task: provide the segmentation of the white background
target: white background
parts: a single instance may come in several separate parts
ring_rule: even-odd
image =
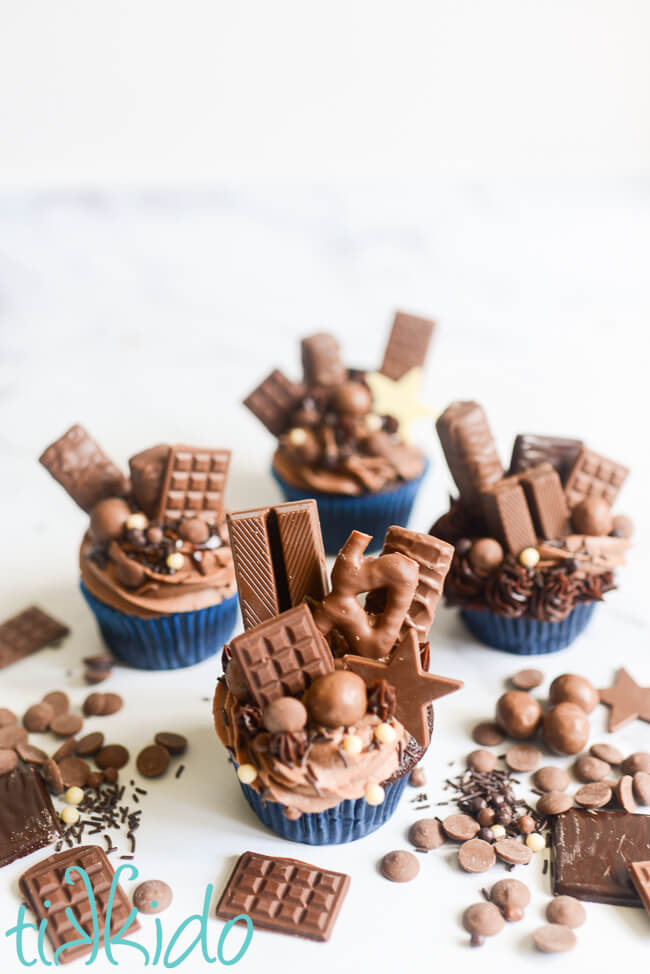
[[[74,627],[64,650],[49,650],[0,673],[1,702],[20,712],[54,686],[68,689],[77,708],[86,694],[78,661],[101,646],[77,587],[76,546],[86,519],[35,461],[42,448],[76,420],[85,424],[118,462],[160,440],[232,446],[235,451],[227,501],[235,509],[277,497],[267,470],[272,441],[238,402],[273,364],[296,375],[298,336],[326,327],[340,335],[350,365],[376,366],[395,307],[431,315],[440,321],[426,377],[425,397],[437,411],[455,397],[473,396],[485,404],[506,463],[514,433],[525,430],[583,436],[590,445],[634,468],[619,504],[640,526],[630,566],[588,635],[563,655],[540,660],[547,676],[580,671],[605,686],[620,663],[649,685],[647,582],[648,565],[647,334],[650,309],[647,256],[650,251],[648,7],[641,3],[566,3],[298,4],[38,3],[0,4],[0,506],[3,512],[2,618],[36,600]],[[352,874],[352,888],[329,946],[258,933],[241,971],[278,971],[303,966],[317,972],[512,964],[530,971],[549,963],[529,946],[549,895],[539,860],[524,874],[535,895],[525,921],[509,928],[477,955],[466,947],[458,916],[502,870],[475,879],[458,871],[451,847],[422,859],[419,879],[405,888],[392,886],[376,873],[382,853],[402,846],[414,812],[406,800],[386,828],[350,848],[298,849],[263,831],[246,808],[211,727],[208,703],[219,668],[214,660],[178,675],[116,671],[107,687],[123,694],[127,706],[115,717],[86,722],[137,752],[163,726],[190,737],[185,775],[150,783],[136,862],[143,876],[167,879],[175,890],[175,905],[162,917],[167,937],[181,919],[200,908],[206,883],[221,886],[236,856],[246,848],[301,857]],[[466,637],[453,612],[440,609],[432,634],[434,670],[466,680],[465,690],[439,703],[434,741],[425,760],[433,802],[452,761],[471,749],[469,730],[478,718],[488,717],[518,659],[479,647]],[[575,961],[602,971],[623,956],[643,961],[650,927],[644,912],[590,905]],[[435,467],[422,492],[411,524],[424,530],[444,507],[449,482],[433,433],[426,423],[419,433]],[[1,870],[0,959],[11,974],[20,969],[5,933],[19,904],[17,878],[39,854]],[[624,751],[650,747],[650,728],[637,722],[613,738]],[[593,740],[603,738],[606,714],[600,707],[592,717]],[[139,958],[126,954],[123,969],[137,969]],[[553,969],[569,969],[569,959],[556,958]],[[182,970],[208,969],[194,958]],[[221,925],[210,920],[212,945]]]

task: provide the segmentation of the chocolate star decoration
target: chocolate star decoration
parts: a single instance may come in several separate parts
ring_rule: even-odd
[[[462,681],[453,680],[425,672],[421,666],[419,645],[416,629],[411,628],[393,652],[387,663],[347,654],[343,659],[346,668],[359,675],[368,686],[384,678],[395,690],[397,699],[395,716],[422,747],[426,747],[429,742],[429,731],[427,713],[429,702],[460,689],[463,685]]]
[[[601,703],[611,707],[608,730],[613,732],[625,726],[634,720],[640,719],[650,723],[650,688],[643,688],[636,683],[625,669],[621,667],[618,671],[614,684],[610,687],[599,691]]]

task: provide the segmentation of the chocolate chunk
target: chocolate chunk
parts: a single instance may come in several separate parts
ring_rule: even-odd
[[[162,746],[158,744],[154,744],[144,748],[138,755],[136,761],[136,766],[139,773],[144,777],[151,778],[161,776],[167,769],[169,762],[169,752]]]
[[[341,385],[346,380],[346,370],[341,360],[339,344],[332,334],[320,333],[303,339],[301,343],[301,353],[304,377],[304,382],[307,387],[320,386],[329,387]]]
[[[536,787],[542,792],[564,791],[568,788],[570,781],[568,774],[564,769],[554,766],[545,766],[536,770],[533,780]]]
[[[551,816],[561,814],[567,811],[573,807],[573,797],[562,791],[550,791],[539,797],[536,808],[543,816]]]
[[[168,444],[160,444],[142,451],[130,458],[129,463],[133,495],[138,506],[149,518],[154,518],[159,508],[159,502],[168,461],[170,448]]]
[[[395,316],[391,331],[385,351],[383,362],[379,371],[394,381],[398,380],[413,368],[421,368],[424,364],[435,325],[433,321],[410,315],[403,312],[397,312]]]
[[[502,479],[491,486],[481,489],[480,494],[480,502],[490,535],[498,539],[504,549],[517,556],[524,548],[536,546],[536,534],[524,491],[518,477]]]
[[[304,937],[319,941],[328,941],[350,885],[349,876],[293,859],[272,857],[245,851],[240,857],[222,893],[216,908],[216,916],[228,920],[244,912],[249,916],[255,928]]]
[[[56,644],[69,633],[68,627],[59,622],[37,607],[33,606],[24,610],[0,625],[0,669],[20,660],[45,646]]]
[[[612,506],[629,472],[628,468],[605,458],[584,446],[578,456],[567,479],[565,489],[568,505],[571,510],[587,497],[593,496],[603,498]]]
[[[555,897],[547,906],[546,911],[546,917],[549,923],[562,925],[574,929],[584,924],[586,917],[586,912],[580,901],[571,896],[563,895]]]
[[[395,850],[384,855],[380,864],[380,871],[385,878],[393,882],[408,882],[414,879],[419,873],[419,863],[417,857],[410,852],[402,850]]]
[[[123,700],[121,696],[115,693],[108,693],[92,692],[85,700],[82,707],[83,711],[86,716],[108,716],[116,713],[123,708]]]
[[[638,896],[628,876],[627,867],[630,862],[644,861],[650,858],[650,816],[605,810],[595,812],[573,809],[554,820],[552,835],[553,839],[554,875],[553,889],[556,894],[569,894],[579,899],[616,905],[640,905]]]
[[[99,500],[107,497],[124,496],[128,494],[130,487],[129,481],[92,438],[84,428],[79,425],[75,425],[47,448],[39,459],[40,463],[46,468],[53,478],[58,481],[77,504],[88,513]]]
[[[112,769],[118,770],[126,765],[129,759],[129,753],[127,749],[121,745],[108,745],[100,750],[95,756],[95,762],[98,767],[103,770],[111,768]]]
[[[20,892],[27,900],[35,914],[37,925],[47,919],[46,933],[55,951],[67,942],[72,945],[59,953],[59,963],[66,963],[89,953],[93,948],[94,937],[99,936],[99,945],[103,945],[108,902],[112,904],[110,933],[116,935],[118,931],[130,934],[140,928],[137,919],[133,920],[125,930],[121,931],[130,914],[130,905],[122,888],[118,884],[114,890],[114,896],[109,899],[108,894],[114,878],[114,871],[104,851],[96,844],[66,850],[36,863],[19,879]],[[79,872],[80,867],[85,871],[93,891],[98,923],[95,929],[93,923],[93,911]],[[79,928],[85,932],[91,942],[79,944]],[[72,884],[65,881],[67,869],[71,870]],[[70,912],[76,923],[69,918]]]
[[[279,615],[236,637],[230,644],[233,657],[239,664],[257,704],[263,708],[269,703],[281,696],[296,696],[305,690],[316,677],[334,671],[333,657],[326,643],[316,627],[312,616],[305,603]]]
[[[549,953],[555,953],[566,952],[574,948],[576,944],[576,937],[572,930],[565,926],[557,924],[549,924],[538,928],[533,934],[533,939],[536,947],[540,952]]]
[[[136,888],[133,894],[133,904],[140,913],[149,914],[157,914],[168,908],[172,901],[173,897],[172,891],[168,884],[159,880],[150,880],[139,884]]]
[[[564,485],[583,445],[581,440],[531,434],[520,434],[515,438],[509,474],[516,474],[544,463],[549,463],[558,473]]]
[[[480,838],[473,838],[463,843],[458,850],[458,858],[459,864],[464,871],[471,873],[482,873],[487,871],[495,865],[496,861],[496,855],[492,845],[488,842]]]
[[[494,845],[494,850],[499,858],[509,864],[516,864],[527,865],[531,860],[533,853],[525,844],[517,839],[511,838],[507,838],[497,841]]]
[[[305,387],[293,382],[278,370],[274,370],[244,401],[244,404],[269,431],[273,435],[279,437],[288,430],[292,414],[299,406],[306,393]]]
[[[53,842],[60,832],[60,827],[43,781],[39,774],[33,768],[19,768],[0,777],[0,868]]]
[[[165,474],[158,504],[157,519],[163,521],[178,521],[184,518],[200,517],[216,525],[222,519],[224,510],[224,495],[230,461],[230,451],[221,449],[206,449],[183,445],[177,445],[170,448]]]
[[[529,744],[520,744],[514,746],[507,751],[505,759],[507,766],[512,770],[519,772],[531,772],[536,770],[540,765],[542,758],[542,753],[536,746]]]
[[[18,761],[18,757],[16,751],[12,748],[0,748],[0,776],[7,774],[16,768]]]
[[[83,788],[87,783],[91,768],[86,761],[79,757],[70,756],[65,758],[59,762],[59,768],[63,782],[66,788],[75,786]]]
[[[447,407],[436,422],[436,427],[450,471],[459,491],[462,501],[474,512],[480,512],[480,501],[479,492],[502,478],[503,469],[496,450],[496,446],[483,409],[478,403],[470,401],[457,401]]]
[[[511,681],[515,688],[524,691],[529,691],[537,687],[542,683],[544,678],[543,674],[540,670],[532,668],[527,668],[519,671],[511,677]]]
[[[41,703],[30,706],[23,716],[23,726],[31,733],[40,733],[46,731],[55,715],[54,708],[47,703]]]
[[[186,738],[180,734],[169,732],[160,732],[155,735],[155,743],[163,747],[172,755],[179,755],[186,751],[188,743]]]
[[[76,755],[83,757],[90,756],[95,754],[102,748],[104,741],[104,734],[100,732],[94,732],[87,735],[78,741],[76,745]]]
[[[612,790],[604,781],[596,781],[585,785],[578,789],[574,796],[575,803],[581,807],[590,808],[602,808],[610,802],[612,797]]]
[[[492,722],[483,722],[476,725],[472,731],[472,738],[474,742],[484,747],[495,747],[504,742],[504,735],[498,726]]]
[[[441,825],[437,819],[433,819],[423,818],[413,823],[408,834],[409,840],[417,849],[431,850],[439,847],[444,844],[446,840]]]
[[[570,530],[569,510],[565,494],[557,471],[548,462],[532,468],[519,475],[519,481],[523,488],[537,535],[544,539],[564,537]]]
[[[63,737],[69,737],[79,732],[83,725],[83,721],[81,717],[74,714],[65,713],[55,715],[52,719],[50,725],[50,729],[56,736]]]
[[[630,876],[645,909],[650,915],[650,861],[630,862],[627,867]]]
[[[451,814],[444,819],[442,823],[442,827],[446,835],[454,841],[464,842],[474,838],[477,834],[479,830],[479,825],[473,818],[468,815],[462,814]]]

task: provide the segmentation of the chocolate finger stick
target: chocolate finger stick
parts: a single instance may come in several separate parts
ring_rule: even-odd
[[[475,512],[480,512],[480,492],[501,479],[503,475],[503,469],[496,450],[496,446],[483,408],[474,401],[457,401],[448,406],[438,419],[436,427],[449,468],[464,503]]]
[[[305,385],[309,387],[318,386],[330,387],[342,384],[346,378],[346,371],[341,359],[339,345],[334,336],[324,333],[320,333],[301,340],[301,351]]]
[[[433,321],[417,317],[397,311],[386,348],[382,365],[379,371],[384,375],[393,380],[398,380],[413,368],[421,368],[424,364],[435,325]]]
[[[380,660],[388,655],[398,639],[400,631],[415,596],[419,580],[419,570],[417,562],[397,552],[376,557],[364,557],[364,553],[373,537],[354,530],[337,557],[331,575],[332,590],[314,610],[314,620],[323,635],[327,635],[336,627],[345,637],[353,654]],[[387,590],[382,614],[375,616],[369,613],[360,604],[356,596],[365,593],[371,593],[377,590]]]

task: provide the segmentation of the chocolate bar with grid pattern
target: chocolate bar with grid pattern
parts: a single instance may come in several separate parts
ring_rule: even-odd
[[[265,856],[248,851],[241,854],[216,906],[216,916],[228,920],[242,914],[249,916],[255,928],[302,937],[323,942],[329,939],[350,885],[349,875],[321,868],[295,859]]]
[[[53,842],[60,833],[60,826],[42,778],[33,768],[19,768],[0,777],[0,868]]]
[[[570,522],[569,511],[565,493],[558,473],[550,463],[542,463],[517,475],[523,488],[538,538],[547,539],[565,537],[570,532]]]
[[[291,415],[306,395],[306,390],[304,386],[293,382],[278,370],[273,370],[267,378],[244,400],[244,404],[269,431],[275,436],[280,436],[289,429]]]
[[[525,548],[536,546],[536,535],[523,488],[519,482],[519,476],[514,476],[502,480],[480,492],[480,497],[484,516],[491,536],[498,539],[508,552],[517,555]]]
[[[283,696],[299,696],[316,677],[332,672],[334,668],[332,653],[316,626],[309,608],[303,604],[266,621],[234,638],[230,644],[231,653],[239,664],[256,703],[261,709],[274,700]]]
[[[409,628],[416,628],[419,643],[424,643],[434,618],[437,606],[442,593],[445,578],[450,568],[455,548],[446,542],[427,534],[420,533],[398,526],[390,526],[387,532],[381,554],[400,553],[415,561],[419,568],[419,578],[414,598],[401,628],[400,635],[405,636]],[[370,613],[382,612],[385,604],[385,593],[380,590],[371,593],[367,596],[365,606]]]
[[[514,441],[509,474],[521,473],[531,467],[535,467],[542,463],[550,463],[557,471],[564,485],[583,445],[582,441],[575,439],[533,434],[518,434]]]
[[[129,481],[84,428],[79,425],[74,425],[64,434],[44,451],[39,461],[62,486],[77,504],[88,513],[98,501],[107,497],[124,496],[129,492],[130,486]]]
[[[229,450],[203,448],[181,445],[170,447],[158,508],[158,518],[166,522],[198,517],[216,525],[222,518],[224,511],[224,495],[231,454]]]
[[[398,311],[395,316],[391,331],[385,351],[383,362],[379,371],[390,379],[398,380],[414,367],[423,367],[435,325],[433,321],[414,316]]]
[[[458,488],[462,500],[473,513],[481,512],[479,492],[500,480],[503,475],[503,469],[496,450],[496,446],[483,408],[475,401],[457,401],[448,406],[437,420],[436,427],[449,469]]]
[[[335,337],[326,333],[320,333],[315,335],[304,338],[301,343],[301,353],[305,385],[309,387],[318,386],[331,387],[339,385],[345,381],[347,373],[341,359],[339,345]]]
[[[566,482],[565,488],[568,504],[571,510],[586,497],[595,496],[603,498],[612,506],[629,472],[628,468],[604,457],[587,448],[583,447],[579,454]]]
[[[70,632],[69,628],[52,617],[36,606],[31,606],[11,618],[0,624],[0,669],[20,660],[43,647],[56,643]]]
[[[107,907],[114,871],[103,849],[95,845],[87,845],[61,852],[39,862],[21,876],[19,886],[34,912],[38,923],[47,918],[46,933],[55,952],[64,945],[81,939],[78,931],[66,914],[66,909],[70,909],[79,926],[93,940],[93,921],[90,902],[81,875],[75,870],[82,868],[87,874],[93,893],[97,912],[99,945],[103,944]],[[131,908],[125,893],[118,884],[112,904],[110,931],[112,935],[121,929],[131,913]],[[91,952],[93,945],[81,943],[62,950],[59,956],[59,963],[67,963]],[[127,928],[129,935],[141,926],[135,917]],[[65,874],[70,867],[71,884],[66,881]]]

